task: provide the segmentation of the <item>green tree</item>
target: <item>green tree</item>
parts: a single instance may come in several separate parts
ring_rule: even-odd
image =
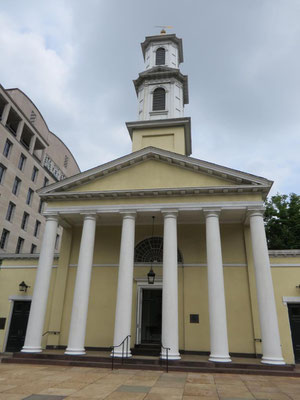
[[[266,200],[265,204],[266,208],[265,215],[265,225],[268,244],[269,249],[283,250],[286,249],[300,249],[300,196],[293,193],[286,195],[277,194]]]

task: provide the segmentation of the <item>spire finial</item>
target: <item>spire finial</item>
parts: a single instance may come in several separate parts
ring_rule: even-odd
[[[168,26],[164,25],[165,26],[154,26],[157,28],[162,28],[160,32],[161,36],[162,35],[166,34],[166,29],[170,29],[174,28],[172,26]]]

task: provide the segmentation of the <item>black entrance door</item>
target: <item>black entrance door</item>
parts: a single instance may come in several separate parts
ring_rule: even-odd
[[[14,301],[14,305],[13,310],[9,332],[7,344],[6,349],[7,352],[16,352],[21,350],[24,344],[26,331],[31,303],[31,301]]]
[[[288,304],[289,317],[292,336],[293,346],[295,358],[295,361],[299,363],[300,361],[300,304]]]
[[[160,343],[161,341],[162,310],[162,289],[143,289],[142,306],[142,318],[141,341],[143,343]]]

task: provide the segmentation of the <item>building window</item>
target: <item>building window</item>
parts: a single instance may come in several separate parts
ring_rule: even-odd
[[[16,176],[13,184],[12,193],[17,196],[18,196],[20,188],[21,182],[21,180],[17,177]]]
[[[29,188],[28,191],[26,200],[26,204],[30,206],[32,204],[33,192],[34,192],[33,190]]]
[[[38,175],[38,171],[39,171],[37,167],[34,166],[33,169],[31,179],[34,183],[36,180]]]
[[[21,229],[25,230],[26,232],[28,223],[29,218],[29,214],[25,212],[24,212],[21,224]]]
[[[25,166],[26,158],[26,157],[22,152],[19,159],[18,168],[19,170],[23,171]]]
[[[4,230],[3,228],[1,237],[0,242],[0,247],[1,249],[5,249],[7,245],[9,235],[9,231],[5,229]]]
[[[156,65],[164,65],[165,63],[165,49],[163,48],[158,48],[156,52]]]
[[[36,220],[34,232],[34,236],[37,237],[39,236],[39,234],[41,223],[40,221]]]
[[[36,252],[37,246],[34,244],[32,244],[31,247],[31,251],[30,252],[31,254],[35,254]]]
[[[162,88],[158,88],[154,90],[153,95],[153,111],[165,110],[165,90]]]
[[[13,218],[16,205],[14,203],[10,202],[9,203],[6,216],[6,220],[10,222],[11,222]]]
[[[44,177],[44,182],[43,187],[47,186],[49,182],[49,179],[46,177]]]
[[[0,162],[0,183],[3,183],[4,178],[5,174],[7,168],[2,164]]]
[[[24,239],[20,237],[19,236],[17,243],[16,250],[16,254],[17,254],[21,253],[24,243]]]
[[[11,150],[13,145],[11,141],[7,139],[4,147],[3,155],[7,158],[10,156]]]
[[[152,262],[163,263],[163,238],[154,236],[143,240],[136,245],[135,250],[134,261],[138,263],[154,263]],[[178,262],[182,264],[182,256],[180,251],[178,250],[177,254],[178,256]]]
[[[59,246],[60,236],[59,234],[56,235],[55,246],[55,250],[58,250]]]
[[[40,214],[43,212],[44,201],[41,199],[40,200],[38,211]]]

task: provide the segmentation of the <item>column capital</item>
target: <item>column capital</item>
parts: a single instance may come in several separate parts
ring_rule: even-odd
[[[178,209],[165,209],[161,210],[161,212],[165,219],[166,218],[177,218],[178,214]]]
[[[83,216],[83,220],[96,220],[97,218],[97,213],[95,212],[84,212],[79,214]]]
[[[221,213],[221,208],[211,207],[207,208],[205,208],[203,209],[203,213],[206,218],[211,217],[218,217],[218,219]]]
[[[258,207],[248,207],[247,210],[247,217],[259,216],[263,217],[264,216],[265,208],[264,206],[260,206]]]
[[[137,214],[137,212],[136,211],[128,210],[123,210],[125,211],[120,211],[120,215],[121,215],[123,219],[135,219]]]
[[[44,216],[46,220],[47,221],[57,221],[58,223],[58,218],[59,218],[58,214],[53,214],[49,215],[44,215]]]

